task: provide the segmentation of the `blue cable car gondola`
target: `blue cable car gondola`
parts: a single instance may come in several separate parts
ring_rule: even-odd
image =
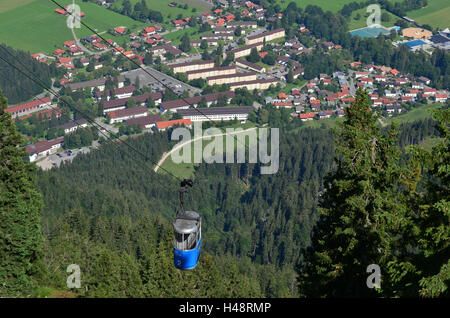
[[[176,216],[173,224],[174,228],[174,264],[176,268],[184,270],[192,269],[196,267],[201,253],[201,218],[199,214],[193,211],[184,211],[184,202],[183,195],[186,191],[186,185],[192,186],[192,180],[184,180],[181,182],[180,197],[180,211]]]

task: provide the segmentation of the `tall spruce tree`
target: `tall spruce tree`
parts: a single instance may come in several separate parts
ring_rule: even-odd
[[[29,294],[35,285],[36,281],[43,272],[42,263],[42,249],[43,239],[40,226],[40,214],[42,206],[42,198],[35,188],[33,173],[33,165],[24,161],[26,154],[25,150],[19,147],[23,141],[22,136],[18,133],[9,113],[4,111],[7,103],[0,90],[0,296],[24,296]]]
[[[378,116],[371,110],[367,94],[359,89],[355,100],[350,107],[345,110],[346,118],[336,135],[336,169],[325,178],[324,191],[320,200],[321,216],[313,231],[311,246],[302,251],[303,259],[298,269],[299,273],[298,284],[300,295],[310,297],[367,297],[379,295],[375,290],[368,288],[366,284],[368,276],[367,267],[371,264],[377,264],[383,269],[389,263],[401,263],[405,247],[400,246],[400,241],[392,238],[402,238],[411,227],[410,217],[403,195],[393,195],[399,192],[399,181],[404,171],[398,165],[398,150],[395,144],[395,127],[383,136],[377,122]]]
[[[450,252],[450,180],[449,176],[450,168],[450,151],[449,138],[450,110],[446,109],[433,111],[433,118],[438,121],[437,128],[441,136],[440,142],[428,151],[416,145],[413,150],[415,166],[412,170],[416,172],[415,181],[422,172],[430,177],[425,180],[425,192],[416,191],[416,200],[410,200],[412,209],[416,210],[418,228],[417,235],[417,248],[419,252],[415,262],[419,275],[416,279],[419,283],[418,294],[423,297],[448,297],[449,293],[448,286],[450,282],[450,262],[449,258]]]

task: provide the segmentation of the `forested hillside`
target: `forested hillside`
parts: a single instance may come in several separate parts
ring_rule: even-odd
[[[48,282],[56,288],[64,288],[67,266],[72,263],[78,264],[87,271],[84,282],[86,289],[76,291],[83,296],[257,296],[280,297],[296,296],[294,266],[301,259],[300,251],[309,245],[311,231],[318,218],[317,203],[323,189],[322,180],[333,167],[334,148],[332,134],[326,129],[304,129],[294,133],[285,133],[280,141],[280,169],[276,175],[260,175],[257,164],[201,164],[195,174],[195,186],[189,193],[186,205],[203,215],[204,252],[199,267],[192,272],[177,272],[172,265],[172,241],[170,224],[177,207],[178,180],[151,172],[152,162],[147,163],[123,144],[106,144],[91,154],[77,156],[71,164],[64,165],[59,169],[38,173],[38,187],[45,203],[42,225],[46,243],[46,263],[52,273]],[[169,132],[144,135],[128,142],[155,161],[170,147]],[[436,135],[431,119],[403,126],[399,144],[405,145],[422,140],[425,136]],[[217,291],[218,277],[224,281],[228,289]],[[193,294],[183,284],[190,286],[204,285]]]
[[[20,102],[28,100],[34,96],[43,92],[43,88],[21,73],[2,61],[0,64],[0,87],[2,90],[5,97],[7,97],[9,104],[16,104]],[[19,60],[20,62],[19,68],[27,73],[31,72],[30,76],[39,79],[41,84],[47,87],[51,87],[51,78],[56,76],[58,71],[55,64],[47,65],[46,63],[42,63],[32,58],[29,53],[14,49],[3,44],[0,44],[0,50],[2,57],[10,62],[17,64]]]

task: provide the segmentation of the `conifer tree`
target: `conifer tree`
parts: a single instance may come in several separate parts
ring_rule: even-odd
[[[416,200],[410,200],[411,208],[416,210],[418,228],[417,235],[417,248],[420,252],[415,263],[420,274],[415,280],[419,282],[418,294],[423,297],[448,297],[449,293],[448,285],[450,281],[450,205],[449,200],[450,192],[449,188],[450,182],[449,174],[450,170],[450,156],[449,137],[450,109],[446,109],[433,111],[433,118],[438,121],[437,128],[441,136],[440,142],[429,151],[423,149],[418,146],[414,146],[413,153],[415,166],[412,170],[416,173],[415,180],[419,179],[422,171],[430,176],[425,183],[426,194],[416,190]]]
[[[42,206],[42,198],[35,188],[33,173],[33,165],[25,162],[26,153],[24,149],[19,147],[23,141],[22,136],[18,133],[9,113],[5,112],[6,101],[0,90],[0,296],[23,296],[28,295],[36,284],[36,280],[43,273],[42,264],[42,247],[43,239],[40,226],[40,214]]]
[[[394,127],[384,136],[376,122],[378,117],[371,109],[367,94],[359,89],[355,100],[350,107],[345,110],[346,119],[336,134],[336,169],[325,178],[324,185],[325,189],[320,201],[321,216],[313,231],[312,245],[302,252],[304,258],[299,267],[299,295],[310,297],[365,297],[376,296],[377,292],[366,285],[368,275],[367,266],[375,263],[384,269],[388,263],[400,263],[395,255],[403,256],[402,246],[391,237],[404,237],[411,226],[411,218],[402,195],[394,195],[398,190],[398,184],[403,171],[398,166],[398,148],[394,145],[396,133]]]

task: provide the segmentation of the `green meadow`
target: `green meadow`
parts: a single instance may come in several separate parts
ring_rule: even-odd
[[[338,11],[346,4],[353,2],[363,2],[363,0],[287,0],[283,2],[281,0],[277,0],[278,4],[283,8],[287,7],[287,6],[290,2],[294,2],[296,3],[298,7],[305,8],[309,5],[315,5],[320,7],[325,11],[337,12]]]
[[[367,17],[372,13],[367,13],[367,8],[361,8],[363,9],[356,10],[354,11],[348,21],[349,30],[352,30],[367,27]],[[380,14],[386,13],[389,15],[390,19],[389,21],[381,21],[381,25],[385,27],[390,27],[394,26],[396,21],[400,19],[399,18],[391,13],[387,12],[387,11],[382,9]],[[359,13],[360,19],[355,19],[358,15]]]
[[[39,52],[46,53],[51,53],[57,48],[62,48],[64,41],[73,40],[72,32],[66,25],[67,18],[55,13],[56,5],[49,0],[37,0],[31,1],[21,0],[22,5],[10,6],[10,9],[0,13],[0,41],[12,47],[35,53]],[[124,26],[131,27],[143,24],[132,19],[92,3],[79,2],[81,9],[86,15],[81,19],[85,24],[98,32],[103,32],[118,26]],[[80,29],[76,29],[76,33],[78,38],[93,34],[90,30],[82,25]],[[67,0],[58,0],[57,2],[64,6],[69,4],[73,1]],[[6,8],[5,6],[0,6],[0,10]]]
[[[422,24],[427,24],[433,27],[438,27],[444,29],[450,26],[450,0],[428,0],[428,5],[424,8],[412,11],[407,13],[407,16],[413,19]]]
[[[147,7],[153,10],[159,11],[163,16],[165,22],[169,22],[176,19],[179,14],[184,18],[199,14],[207,8],[207,4],[200,0],[186,0],[182,1],[164,0],[146,0]],[[169,4],[173,2],[183,5],[188,3],[188,8],[186,9],[175,7],[170,7]],[[117,1],[112,5],[116,8],[122,8],[123,0],[119,0],[121,1]],[[141,2],[141,0],[129,0],[133,7],[137,2]],[[192,8],[196,8],[196,12],[192,12]]]

